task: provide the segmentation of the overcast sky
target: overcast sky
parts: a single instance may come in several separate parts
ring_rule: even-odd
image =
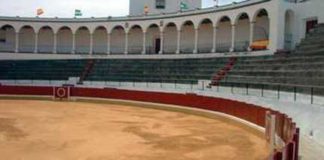
[[[34,17],[36,13],[36,8],[42,8],[45,12],[41,17],[74,17],[74,9],[81,9],[84,17],[92,17],[92,16],[96,17],[119,16],[124,16],[128,14],[129,0],[0,0],[0,16],[13,16],[30,17]],[[214,5],[214,0],[203,0],[203,7],[209,7]],[[231,3],[234,1],[241,1],[239,0],[219,0],[219,4],[226,4]]]

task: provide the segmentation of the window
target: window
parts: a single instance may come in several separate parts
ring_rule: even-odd
[[[165,9],[165,0],[156,0],[156,9]]]

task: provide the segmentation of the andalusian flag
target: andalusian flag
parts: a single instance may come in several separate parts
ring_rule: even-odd
[[[180,10],[184,10],[188,9],[188,5],[186,3],[182,2],[180,4]]]
[[[39,10],[38,8],[36,12],[37,16],[43,15],[41,14],[44,14],[44,12],[42,8],[39,8]]]
[[[82,16],[82,14],[81,10],[77,9],[75,9],[75,15],[74,13],[75,17]]]

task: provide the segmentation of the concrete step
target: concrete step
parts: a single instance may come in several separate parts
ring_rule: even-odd
[[[262,59],[253,59],[241,61],[238,62],[235,67],[239,66],[240,65],[249,65],[266,64],[270,65],[277,64],[286,64],[305,63],[319,63],[324,62],[324,54],[320,55],[316,55],[296,54],[298,55],[293,55],[289,57],[285,58],[280,58]]]
[[[324,55],[324,48],[318,48],[320,49],[316,49],[306,50],[308,51],[304,50],[297,50],[293,53],[299,54],[310,55]]]
[[[296,45],[296,50],[311,50],[324,48],[324,43],[315,43],[311,44],[305,44],[297,46]]]
[[[254,71],[248,70],[234,70],[229,73],[228,74],[228,75],[243,76],[249,76],[264,77],[268,77],[268,76],[276,78],[277,77],[288,77],[305,78],[303,77],[312,78],[324,78],[324,71],[318,70],[277,70],[278,71],[270,70],[252,70]]]
[[[314,63],[308,64],[310,63],[294,64],[269,64],[265,64],[239,65],[235,66],[233,70],[235,71],[236,69],[252,71],[257,70],[272,70],[276,71],[283,70],[306,70],[304,71],[313,70],[324,70],[324,62],[320,63]]]

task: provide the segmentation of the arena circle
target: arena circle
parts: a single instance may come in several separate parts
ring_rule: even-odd
[[[153,108],[143,104],[107,102],[103,103],[38,101],[34,100],[0,100],[0,146],[1,148],[0,153],[4,159],[22,159],[27,160],[50,159],[78,159],[97,160],[108,159],[153,160],[166,159],[179,160],[188,159],[192,160],[199,159],[209,160],[226,159],[244,160],[259,159],[267,159],[269,148],[261,132],[224,117],[214,115],[212,116],[202,116],[194,115],[184,111],[170,111]]]

